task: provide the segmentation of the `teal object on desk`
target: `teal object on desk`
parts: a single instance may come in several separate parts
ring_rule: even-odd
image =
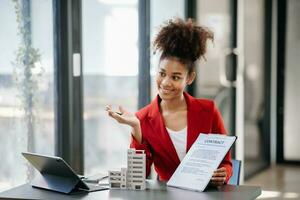
[[[239,185],[240,177],[241,161],[239,160],[232,159],[232,168],[233,172],[232,176],[229,180],[228,184],[233,185]]]

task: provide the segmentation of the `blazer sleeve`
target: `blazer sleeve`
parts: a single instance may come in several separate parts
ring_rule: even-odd
[[[215,133],[219,133],[227,135],[227,132],[225,128],[223,120],[219,111],[216,105],[214,103],[213,106],[213,115],[212,128],[212,132]],[[231,156],[231,152],[229,151],[225,156],[219,167],[224,167],[226,168],[227,176],[225,182],[226,184],[232,175],[232,167]]]
[[[130,148],[134,148],[138,150],[144,150],[146,155],[146,176],[147,178],[150,174],[151,170],[151,166],[153,162],[152,154],[150,148],[150,146],[147,140],[142,133],[142,143],[140,144],[131,133],[131,139]],[[142,127],[142,123],[141,126],[141,128],[143,131]]]

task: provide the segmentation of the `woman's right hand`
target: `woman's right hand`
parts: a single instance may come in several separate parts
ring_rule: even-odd
[[[107,111],[109,116],[113,118],[117,121],[122,124],[126,124],[132,127],[135,127],[139,125],[139,121],[137,117],[132,113],[131,113],[120,106],[119,105],[119,110],[118,112],[112,111],[111,105],[107,105],[106,107],[106,111]]]
[[[132,134],[139,143],[141,143],[142,138],[141,133],[140,122],[138,118],[132,113],[124,109],[123,107],[119,106],[119,111],[117,112],[113,111],[110,104],[106,106],[106,111],[107,111],[109,116],[113,118],[117,121],[122,124],[126,124],[132,127]]]

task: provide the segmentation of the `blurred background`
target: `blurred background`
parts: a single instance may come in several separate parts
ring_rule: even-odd
[[[156,96],[155,75],[159,55],[153,55],[151,44],[159,28],[165,21],[175,17],[186,19],[190,17],[198,24],[209,28],[214,32],[215,38],[214,42],[208,44],[208,50],[205,61],[197,62],[197,80],[186,90],[195,97],[214,99],[222,114],[229,134],[238,136],[238,140],[232,151],[233,157],[242,161],[241,181],[245,184],[261,185],[264,191],[260,198],[284,199],[289,198],[300,199],[297,187],[300,183],[300,156],[299,152],[300,126],[298,118],[300,97],[299,89],[300,61],[300,1],[294,0],[279,1],[275,0],[149,0],[75,0],[71,1],[47,0],[0,0],[0,159],[0,192],[29,181],[34,177],[35,172],[21,156],[22,151],[61,156],[80,174],[91,175],[126,165],[126,151],[130,142],[130,129],[117,123],[107,116],[104,105],[111,104],[116,109],[119,104],[133,112],[147,104]]]

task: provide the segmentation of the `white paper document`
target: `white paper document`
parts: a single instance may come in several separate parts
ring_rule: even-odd
[[[222,161],[236,139],[236,136],[229,136],[218,134],[203,134],[201,133],[188,152],[170,179],[167,183],[168,186],[178,187],[180,188],[198,191],[204,191],[210,180],[214,172],[218,167]]]

